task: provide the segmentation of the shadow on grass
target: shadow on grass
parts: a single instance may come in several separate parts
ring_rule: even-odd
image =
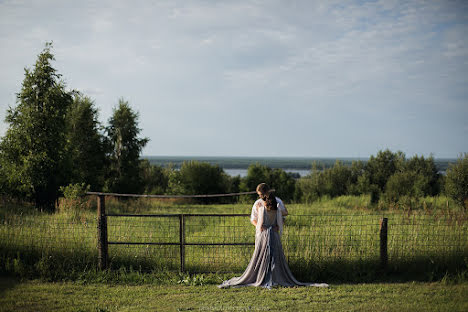
[[[29,249],[19,250],[0,247],[0,275],[5,276],[11,276],[29,279],[38,278],[48,281],[63,281],[108,282],[130,281],[135,283],[156,282],[177,282],[177,274],[202,273],[216,273],[225,276],[227,271],[234,275],[240,275],[246,267],[239,264],[228,266],[221,264],[198,264],[192,260],[186,263],[186,273],[180,273],[180,258],[166,258],[162,255],[149,258],[137,258],[130,256],[115,256],[110,259],[109,270],[101,271],[97,270],[97,254],[86,250],[76,250],[72,251],[54,250],[45,253]],[[292,272],[297,279],[304,282],[352,283],[397,282],[417,281],[426,282],[438,281],[449,278],[453,280],[468,281],[468,253],[454,253],[450,254],[413,257],[409,259],[390,259],[386,268],[382,269],[378,260],[371,260],[325,259],[316,262],[299,259],[290,260],[289,264]],[[15,279],[5,279],[0,286],[0,291],[14,287]]]
[[[22,281],[16,277],[14,277],[2,274],[0,277],[0,296],[4,296],[3,295],[7,290],[12,289],[18,284]]]
[[[413,257],[410,259],[397,259],[388,262],[387,266],[383,268],[378,260],[348,260],[332,259],[319,262],[309,262],[301,260],[294,261],[290,261],[290,268],[294,275],[301,281],[336,283],[406,282],[413,281],[429,282],[442,280],[445,278],[468,280],[468,255],[453,254],[447,255],[441,256],[425,256]]]

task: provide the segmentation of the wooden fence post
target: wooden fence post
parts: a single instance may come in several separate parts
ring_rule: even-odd
[[[388,252],[387,247],[388,237],[387,232],[388,234],[388,218],[381,218],[380,223],[380,265],[382,269],[386,269],[388,261]]]
[[[99,269],[104,270],[107,268],[108,256],[108,247],[107,224],[107,220],[105,208],[105,195],[99,195],[97,205],[97,214],[98,220],[97,224],[98,230],[98,265]]]
[[[185,270],[185,225],[184,214],[179,214],[179,227],[180,247],[180,266],[181,272],[184,272]]]

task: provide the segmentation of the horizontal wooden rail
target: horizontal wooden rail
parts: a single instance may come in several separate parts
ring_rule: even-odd
[[[243,195],[256,194],[256,191],[252,191],[248,192],[231,193],[225,194],[216,194],[194,195],[154,195],[132,194],[124,194],[114,193],[92,192],[87,192],[86,195],[108,196],[121,197],[125,197],[148,198],[208,198],[223,197],[238,196]]]
[[[109,241],[108,244],[119,245],[174,245],[178,246],[181,244],[178,242],[115,242]],[[250,243],[188,243],[184,242],[185,246],[189,245],[194,246],[222,246],[226,245],[231,246],[252,246],[256,244],[254,242]]]
[[[111,217],[179,217],[181,214],[106,214],[106,216]],[[237,217],[235,216],[242,217],[246,217],[252,215],[250,214],[183,214],[186,217],[194,217],[192,216],[200,217],[198,216],[205,217]]]
[[[111,245],[111,244],[114,245],[174,245],[179,246],[180,244],[181,243],[161,242],[115,242],[109,241],[108,244]]]

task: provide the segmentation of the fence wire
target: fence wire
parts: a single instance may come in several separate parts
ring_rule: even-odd
[[[97,218],[77,215],[44,214],[18,215],[10,214],[2,217],[0,228],[0,254],[3,264],[2,269],[9,271],[8,265],[33,264],[38,265],[46,259],[49,263],[59,263],[62,267],[73,269],[95,268],[97,264]]]
[[[240,272],[247,266],[254,249],[255,229],[250,223],[249,215],[208,215],[184,214],[182,224],[180,215],[107,215],[109,260],[111,269],[132,268],[147,271],[165,269],[179,271],[183,260],[185,271],[196,272]],[[319,267],[331,262],[378,263],[380,249],[379,224],[382,214],[351,214],[347,215],[290,215],[286,217],[282,242],[285,254],[292,269],[311,265]],[[4,216],[0,228],[0,254],[5,259],[16,257],[30,257],[37,260],[43,257],[59,257],[73,269],[97,267],[97,219],[92,217],[37,214],[39,215],[16,215]],[[388,220],[388,264],[392,267],[421,260],[443,266],[455,262],[463,262],[468,256],[468,223],[465,216],[439,216],[427,214],[387,214]]]

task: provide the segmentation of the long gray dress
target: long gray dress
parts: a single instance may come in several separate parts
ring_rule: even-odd
[[[303,283],[296,280],[290,270],[285,258],[280,238],[280,234],[274,228],[279,225],[277,221],[278,217],[282,218],[280,214],[275,210],[268,211],[264,208],[259,211],[262,215],[258,222],[263,221],[263,225],[268,229],[261,231],[257,231],[255,242],[255,249],[252,257],[246,269],[242,275],[225,281],[220,285],[217,286],[220,288],[250,286],[259,286],[269,288],[278,285],[290,287],[293,286],[305,286],[328,287],[328,284],[323,283],[319,284],[315,283]],[[261,224],[257,228],[261,228]],[[281,219],[280,223],[282,228]]]

